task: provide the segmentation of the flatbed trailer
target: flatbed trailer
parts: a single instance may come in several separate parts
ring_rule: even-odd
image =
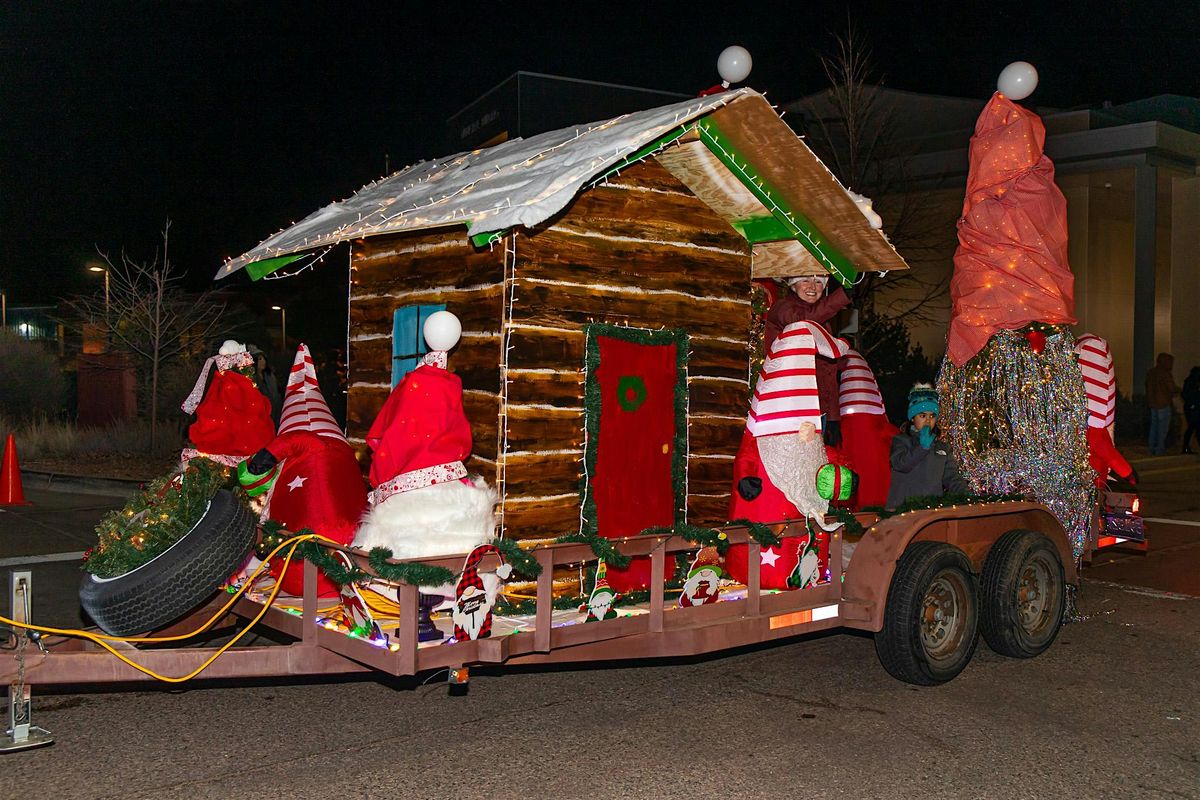
[[[883,519],[871,514],[855,515],[866,531],[849,541],[840,531],[830,534],[828,579],[804,590],[768,591],[761,589],[758,570],[750,568],[748,585],[716,603],[685,608],[669,603],[662,577],[651,583],[647,606],[608,621],[554,623],[553,578],[555,568],[596,560],[589,544],[538,544],[530,553],[542,567],[536,583],[536,613],[518,631],[469,641],[418,641],[418,586],[398,583],[399,620],[397,634],[380,644],[319,623],[316,566],[305,562],[305,592],[299,613],[270,606],[243,595],[228,613],[247,620],[263,615],[258,623],[295,640],[287,645],[231,647],[200,674],[206,680],[379,673],[391,676],[411,676],[449,668],[453,683],[465,683],[470,666],[572,663],[701,655],[843,627],[875,633],[881,660],[892,675],[915,684],[936,684],[952,678],[970,661],[980,630],[994,648],[1013,656],[1035,656],[1052,642],[1062,619],[1066,585],[1077,581],[1070,545],[1060,524],[1046,507],[1032,502],[1002,502],[915,511]],[[147,676],[86,640],[69,639],[44,650],[26,647],[23,677],[26,684],[94,686],[147,681]],[[615,542],[624,555],[650,557],[653,576],[661,576],[666,559],[698,549],[694,542],[666,533],[637,536]],[[129,656],[155,672],[174,674],[190,671],[217,651],[208,647],[130,648]],[[165,636],[193,630],[228,601],[224,593],[159,633]],[[730,544],[745,544],[751,566],[758,563],[761,547],[745,527],[724,528]],[[18,679],[18,655],[0,654],[0,674],[8,684]],[[780,537],[805,535],[804,520],[770,526]],[[420,560],[453,569],[461,564],[461,556]],[[371,572],[366,553],[343,550],[362,569]],[[1032,546],[1032,556],[1013,557],[1014,543]],[[843,553],[854,547],[844,570]]]

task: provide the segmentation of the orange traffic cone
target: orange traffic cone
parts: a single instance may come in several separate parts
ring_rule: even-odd
[[[0,506],[27,505],[33,505],[24,497],[14,436],[10,433],[7,437],[2,466],[0,466]]]

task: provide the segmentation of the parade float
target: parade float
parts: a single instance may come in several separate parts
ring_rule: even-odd
[[[906,269],[865,200],[847,191],[756,91],[740,89],[417,164],[317,212],[221,267],[218,279],[246,270],[255,279],[312,266],[338,243],[350,244],[348,430],[333,422],[303,345],[291,373],[280,430],[264,431],[240,381],[198,382],[192,408],[223,398],[221,454],[192,443],[180,472],[152,485],[103,524],[82,597],[104,632],[36,629],[20,608],[15,621],[45,636],[72,636],[51,651],[0,657],[2,673],[31,685],[379,672],[398,677],[447,669],[452,687],[465,685],[472,664],[540,664],[702,654],[841,627],[873,632],[884,668],[898,679],[927,686],[953,679],[971,659],[981,630],[1004,656],[1035,657],[1054,641],[1076,573],[1075,521],[1033,484],[989,483],[973,472],[981,496],[932,498],[885,511],[861,501],[886,496],[886,417],[871,368],[849,343],[813,320],[785,325],[757,369],[752,280],[820,274],[849,287],[861,271]],[[818,360],[836,362],[843,441],[829,444]],[[249,623],[222,647],[163,648],[234,617]],[[282,646],[239,646],[250,625],[266,625],[290,640]],[[1082,389],[1070,432],[1073,455],[1085,443]],[[222,377],[242,364],[231,344],[213,363]],[[1056,327],[1046,337],[1055,354],[1074,344]],[[369,491],[353,451],[369,466]],[[225,550],[204,544],[218,533]]]

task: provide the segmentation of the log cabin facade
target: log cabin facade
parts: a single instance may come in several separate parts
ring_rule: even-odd
[[[607,121],[581,131],[557,132],[404,170],[282,232],[221,269],[220,278],[243,266],[263,272],[340,241],[350,241],[347,435],[358,446],[407,363],[422,353],[418,324],[424,315],[444,307],[459,317],[464,331],[448,365],[461,379],[475,446],[467,467],[497,487],[502,534],[519,539],[544,539],[596,528],[595,497],[588,483],[597,459],[597,411],[584,400],[596,385],[595,339],[670,341],[679,368],[661,367],[663,386],[675,386],[675,439],[660,444],[675,473],[674,521],[713,526],[726,521],[734,460],[745,424],[751,363],[751,281],[756,277],[828,272],[852,281],[856,264],[873,269],[903,269],[905,264],[834,179],[757,93],[741,90]],[[468,203],[472,193],[489,195],[490,211],[444,208]],[[590,141],[624,128],[636,132],[612,145]],[[496,183],[525,174],[535,189]],[[608,437],[608,458],[626,447]],[[639,404],[646,388],[633,387],[630,396]],[[402,212],[413,191],[426,193]],[[638,503],[637,486],[629,485],[630,503]]]

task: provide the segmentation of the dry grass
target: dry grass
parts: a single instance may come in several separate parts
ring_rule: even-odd
[[[181,444],[179,432],[175,427],[160,426],[157,446],[152,450],[150,446],[150,425],[142,421],[133,421],[102,428],[78,428],[68,423],[43,418],[20,422],[0,418],[0,436],[14,435],[22,465],[28,468],[83,475],[142,479],[165,473],[177,461]]]

